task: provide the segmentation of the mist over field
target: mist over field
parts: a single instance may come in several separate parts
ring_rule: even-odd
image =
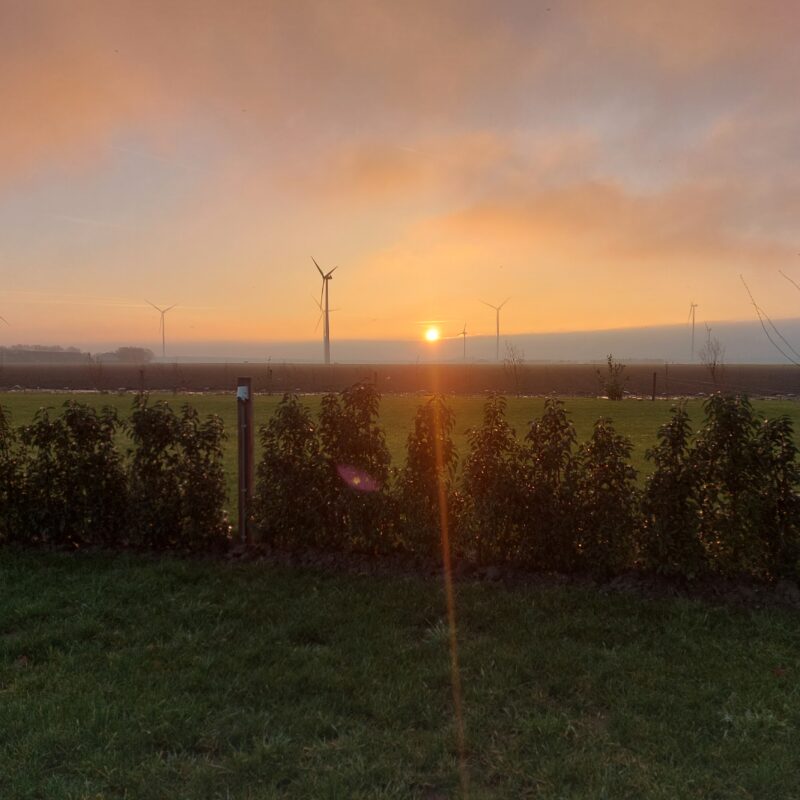
[[[584,363],[604,360],[610,352],[618,359],[628,361],[691,363],[691,326],[675,325],[589,331],[501,335],[501,361],[507,356],[507,345],[511,345],[528,362],[547,361]],[[443,338],[433,345],[419,340],[401,340],[333,339],[332,360],[341,363],[457,363],[463,361],[464,346],[462,339],[443,325]],[[319,341],[201,341],[177,341],[169,347],[166,360],[207,362],[240,360],[305,363],[322,361],[322,347]],[[758,322],[711,322],[712,335],[724,346],[724,362],[732,364],[783,364],[788,363],[770,343]],[[470,335],[468,326],[466,357],[467,363],[495,361],[495,335]],[[776,325],[786,339],[800,350],[800,319],[775,320]],[[114,349],[131,342],[81,343],[81,349],[91,352]],[[698,354],[705,342],[706,330],[698,321],[695,334],[695,350]],[[158,356],[160,343],[147,342],[150,347]],[[695,355],[694,362],[699,363],[699,356]],[[453,332],[461,326],[452,325]]]

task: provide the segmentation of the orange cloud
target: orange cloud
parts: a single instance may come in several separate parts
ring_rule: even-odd
[[[315,278],[308,256],[343,265],[334,284],[337,335],[402,335],[410,320],[455,317],[461,325],[487,293],[516,296],[507,309],[509,329],[526,330],[668,321],[690,291],[713,296],[721,317],[750,315],[735,278],[739,270],[771,271],[792,257],[800,190],[800,116],[794,98],[799,51],[791,39],[798,10],[790,3],[504,3],[442,2],[376,3],[369,0],[217,3],[210,0],[12,3],[0,10],[0,223],[13,233],[22,217],[36,234],[11,246],[4,235],[3,268],[23,284],[84,289],[104,280],[114,292],[144,297],[153,285],[172,300],[234,309],[192,323],[209,336],[235,330],[294,338],[313,335]],[[43,209],[50,180],[61,185],[60,201],[82,200],[108,211],[132,189],[109,176],[131,138],[158,155],[191,152],[202,167],[190,188],[165,202],[160,181],[135,187],[158,211],[139,232],[135,215],[128,230],[80,237],[41,231],[48,213],[79,214],[71,208]],[[70,324],[64,319],[41,315],[40,324]],[[96,312],[97,327],[117,322]]]

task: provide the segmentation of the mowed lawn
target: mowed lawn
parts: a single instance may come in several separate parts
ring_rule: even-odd
[[[453,711],[448,630],[441,584],[434,578],[356,576],[285,567],[125,555],[36,553],[4,549],[0,551],[0,795],[4,800],[102,798],[630,798],[797,798],[800,794],[797,741],[800,730],[800,627],[796,611],[736,610],[684,600],[647,600],[585,588],[542,588],[463,583],[456,587],[468,795],[462,795]]]
[[[590,437],[595,420],[603,416],[611,418],[619,431],[629,437],[633,444],[632,463],[643,477],[652,469],[644,453],[655,444],[658,429],[669,417],[671,407],[676,401],[661,399],[654,401],[628,399],[618,402],[588,398],[566,398],[564,402],[576,427],[579,441]],[[69,393],[9,392],[0,394],[0,403],[11,410],[13,425],[28,424],[38,408],[51,407],[57,413],[68,398],[100,408],[105,405],[114,406],[124,418],[131,410],[133,394],[81,392]],[[222,417],[228,436],[225,449],[225,465],[230,496],[235,498],[236,442],[236,401],[233,394],[182,394],[153,392],[150,397],[154,401],[164,400],[177,409],[184,403],[192,404],[202,415],[214,413]],[[425,395],[385,395],[381,401],[381,419],[394,465],[398,467],[404,463],[407,437],[412,428],[415,411],[425,400]],[[467,430],[480,425],[485,396],[455,396],[448,399],[455,415],[454,440],[462,463],[468,451]],[[524,436],[532,419],[542,413],[544,402],[542,398],[508,397],[508,419],[520,438]],[[752,403],[760,413],[769,417],[788,415],[794,422],[796,439],[800,445],[800,403],[782,400],[760,400]],[[280,395],[256,395],[254,413],[257,427],[266,423],[280,400]],[[702,399],[688,400],[688,408],[695,428],[703,421]],[[316,416],[320,406],[321,395],[307,395],[302,398]]]

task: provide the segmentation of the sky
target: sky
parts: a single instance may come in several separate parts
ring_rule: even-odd
[[[534,334],[686,324],[690,301],[697,303],[697,323],[754,319],[740,274],[774,320],[800,317],[800,292],[779,271],[800,282],[800,104],[796,99],[800,76],[800,3],[759,1],[435,2],[269,2],[0,0],[0,316],[0,343],[143,344],[160,350],[157,312],[146,304],[179,305],[167,317],[168,350],[188,352],[200,342],[316,341],[320,283],[311,256],[327,269],[339,266],[330,285],[333,350],[338,340],[417,340],[434,320],[447,338],[466,326],[475,336],[494,332],[493,305],[511,297],[503,312],[503,333]]]

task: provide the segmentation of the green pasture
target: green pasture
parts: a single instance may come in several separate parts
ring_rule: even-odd
[[[651,470],[644,453],[655,443],[658,427],[668,419],[673,401],[659,399],[654,401],[628,399],[616,402],[603,399],[567,398],[565,403],[582,441],[590,436],[594,422],[601,416],[612,418],[619,431],[630,438],[633,444],[632,463],[643,476]],[[106,405],[114,406],[123,417],[130,411],[132,400],[131,394],[13,392],[0,394],[0,403],[11,410],[13,423],[19,425],[29,423],[37,409],[44,406],[58,410],[68,398],[99,407]],[[236,451],[236,401],[233,394],[194,394],[152,393],[152,400],[164,400],[177,408],[188,402],[202,414],[219,413],[230,436],[226,444],[225,462],[229,488],[235,487]],[[424,395],[386,395],[381,402],[381,418],[395,467],[404,464],[406,438],[412,427],[415,410],[425,399]],[[480,425],[484,398],[477,396],[454,396],[449,399],[456,421],[454,438],[461,460],[468,451],[467,431],[472,427]],[[542,398],[508,397],[508,419],[520,437],[525,435],[530,420],[542,413],[544,402]],[[800,444],[800,403],[782,400],[757,400],[753,405],[764,416],[788,415],[793,421],[797,438]],[[280,399],[278,395],[256,395],[254,412],[257,426],[266,423]],[[688,400],[688,408],[695,427],[703,418],[702,399]],[[307,395],[304,400],[314,413],[319,410],[320,395]]]
[[[0,796],[5,800],[217,799],[264,800],[271,798],[442,800],[452,798],[616,799],[787,800],[800,796],[797,743],[800,726],[800,630],[795,612],[765,609],[735,610],[682,600],[651,600],[575,587],[544,588],[465,583],[456,586],[457,631],[465,736],[461,750],[454,727],[448,628],[441,582],[435,579],[335,574],[314,570],[129,555],[20,552],[0,549]]]

